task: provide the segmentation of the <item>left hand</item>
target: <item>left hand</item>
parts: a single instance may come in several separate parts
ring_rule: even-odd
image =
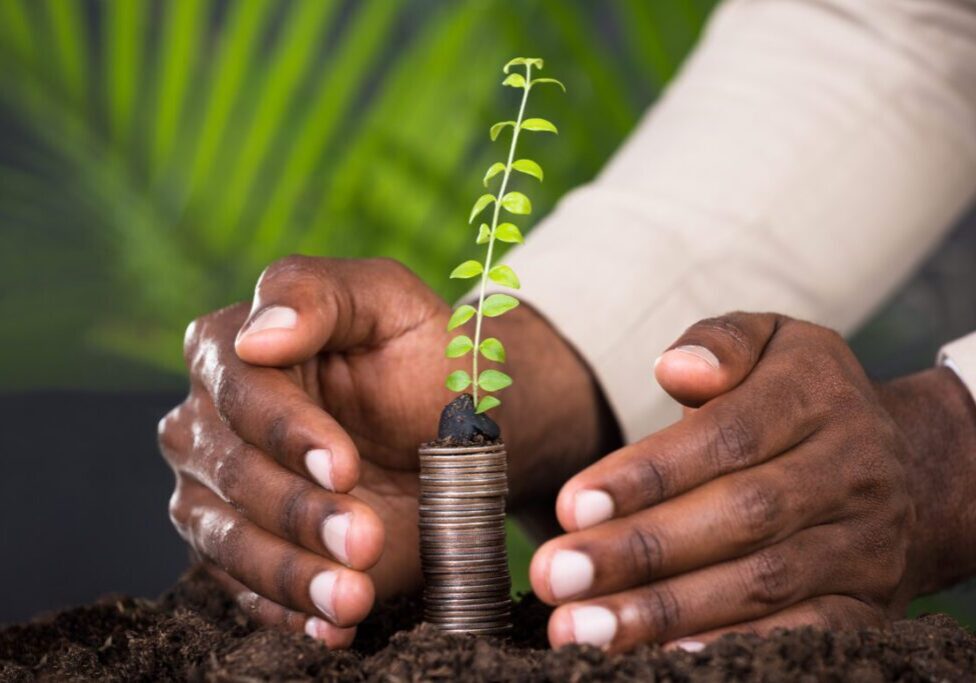
[[[690,409],[680,422],[611,454],[569,480],[558,495],[557,514],[566,534],[543,545],[532,560],[531,581],[537,595],[556,606],[548,627],[553,647],[579,641],[622,652],[640,643],[667,643],[693,650],[729,631],[769,632],[773,628],[810,624],[828,629],[877,624],[904,611],[916,588],[908,559],[916,515],[903,464],[911,460],[909,442],[880,401],[875,388],[842,338],[825,328],[776,315],[736,313],[692,325],[655,365],[661,387]]]

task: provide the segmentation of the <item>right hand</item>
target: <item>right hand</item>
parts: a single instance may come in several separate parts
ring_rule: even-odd
[[[178,477],[169,512],[177,528],[219,580],[259,622],[308,632],[335,648],[350,644],[356,623],[368,613],[375,595],[380,598],[417,589],[420,583],[417,522],[417,445],[435,436],[437,417],[451,396],[443,386],[444,377],[459,364],[443,356],[450,308],[406,268],[392,261],[290,257],[271,264],[257,284],[253,305],[238,304],[202,317],[189,326],[184,347],[191,380],[190,396],[160,422],[160,447]],[[530,500],[552,511],[546,500],[572,474],[613,445],[617,434],[591,372],[553,328],[527,305],[486,322],[486,327],[506,341],[510,371],[517,379],[493,415],[503,429],[510,456],[511,506]],[[320,605],[330,592],[335,604]]]
[[[174,525],[218,579],[258,621],[309,633],[335,648],[350,644],[355,624],[369,612],[374,598],[374,580],[380,597],[415,588],[420,581],[416,523],[416,447],[432,436],[446,392],[439,387],[449,370],[442,352],[450,308],[406,268],[387,260],[354,261],[290,257],[272,264],[259,279],[253,305],[238,304],[199,318],[186,330],[185,351],[191,382],[190,396],[159,423],[160,446],[178,481],[169,508]]]

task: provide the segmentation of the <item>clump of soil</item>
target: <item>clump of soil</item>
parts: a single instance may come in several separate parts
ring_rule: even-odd
[[[416,681],[421,680],[534,680],[759,681],[782,680],[882,681],[970,681],[976,668],[976,638],[946,616],[935,615],[895,623],[888,631],[824,632],[808,629],[778,632],[767,640],[750,635],[730,635],[699,653],[665,652],[656,646],[645,646],[628,655],[608,656],[590,647],[568,647],[555,652],[546,648],[545,627],[549,609],[530,596],[514,607],[515,628],[511,640],[440,635],[428,625],[416,623],[421,612],[419,600],[404,598],[383,605],[361,627],[353,650],[332,652],[304,635],[282,633],[253,626],[202,571],[193,570],[158,601],[124,598],[108,599],[27,624],[0,628],[0,681],[27,681],[36,679],[120,681],[143,680],[251,681],[282,680]]]
[[[425,445],[436,446],[459,446],[490,445],[496,443],[500,436],[500,428],[486,413],[477,413],[472,394],[465,393],[458,396],[445,406],[440,416],[437,441]]]

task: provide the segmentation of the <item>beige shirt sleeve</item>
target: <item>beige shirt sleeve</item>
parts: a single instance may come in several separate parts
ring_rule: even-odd
[[[976,331],[942,347],[939,353],[938,362],[953,370],[967,387],[976,400]]]
[[[523,282],[522,298],[543,313],[578,348],[599,377],[628,440],[634,440],[674,420],[678,410],[653,380],[652,362],[691,322],[733,310],[773,310],[849,332],[919,264],[973,197],[976,186],[976,2],[941,0],[729,0],[715,12],[703,38],[673,84],[594,182],[569,194],[508,260]]]

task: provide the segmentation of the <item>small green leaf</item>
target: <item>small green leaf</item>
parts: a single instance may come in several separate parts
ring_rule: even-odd
[[[482,398],[479,402],[475,412],[477,414],[483,413],[501,404],[501,400],[493,396],[487,395]]]
[[[512,73],[506,77],[502,83],[502,85],[518,88],[524,88],[526,82],[524,77],[520,74],[516,73]]]
[[[522,193],[517,191],[513,191],[508,193],[501,199],[501,206],[511,213],[516,214],[530,214],[532,209],[531,203],[528,197]]]
[[[471,379],[468,373],[462,370],[458,370],[449,374],[445,382],[448,389],[459,392],[467,388],[471,383]]]
[[[474,218],[489,205],[495,202],[496,200],[495,196],[490,194],[483,194],[476,201],[471,211],[469,219],[469,223],[473,222]]]
[[[506,294],[493,294],[485,299],[483,306],[483,312],[486,317],[497,317],[519,305],[518,300],[511,296]]]
[[[488,181],[492,178],[505,170],[505,164],[501,162],[495,162],[486,172],[483,181],[485,187],[489,186],[488,185]]]
[[[520,289],[520,284],[519,279],[512,268],[506,265],[497,265],[489,270],[488,277],[495,282],[507,287],[514,289]]]
[[[497,226],[495,234],[496,239],[508,243],[523,243],[523,237],[518,227],[508,221]]]
[[[486,358],[493,361],[503,363],[506,359],[506,353],[503,345],[498,339],[491,337],[482,341],[479,347],[482,355]]]
[[[523,121],[521,125],[521,129],[532,131],[537,131],[558,133],[556,126],[546,119],[538,118],[530,118]]]
[[[450,274],[450,278],[455,279],[465,279],[477,276],[483,272],[483,268],[480,262],[472,260],[468,260],[456,267]]]
[[[542,58],[528,58],[520,57],[518,58],[514,58],[504,65],[503,72],[507,74],[512,66],[523,65],[530,65],[540,69],[542,69],[544,63]]]
[[[493,369],[483,370],[478,377],[478,386],[486,391],[497,391],[506,388],[512,384],[512,379],[506,374],[500,371]]]
[[[530,87],[534,86],[537,84],[554,84],[558,86],[566,93],[566,89],[563,83],[556,79],[552,78],[538,78],[531,80]]]
[[[463,356],[473,348],[473,341],[467,335],[460,335],[453,338],[446,347],[445,354],[448,358],[455,358]]]
[[[490,229],[487,223],[482,223],[479,228],[479,233],[475,243],[480,244],[488,244],[490,236]]]
[[[476,314],[476,309],[470,305],[465,304],[458,307],[453,313],[448,323],[447,328],[448,331],[452,330],[468,321]]]
[[[509,126],[515,127],[515,121],[501,121],[503,122],[498,122],[492,125],[490,129],[490,140],[495,141],[503,129]]]
[[[537,178],[540,182],[543,181],[543,170],[536,162],[529,159],[518,159],[512,163],[512,168],[520,172]]]

